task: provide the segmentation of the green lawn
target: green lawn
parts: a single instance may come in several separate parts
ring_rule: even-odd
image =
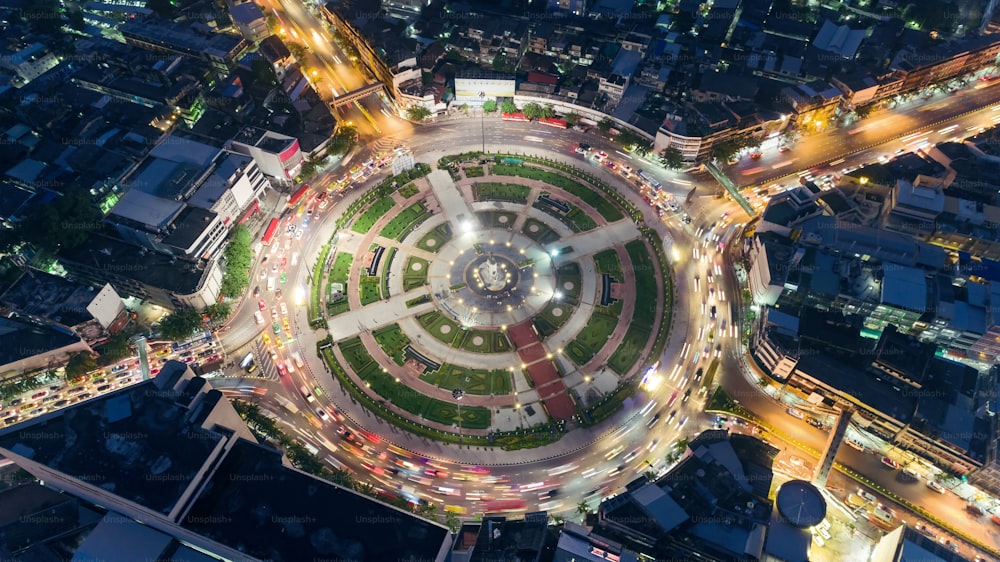
[[[429,262],[421,258],[411,257],[407,260],[403,274],[403,286],[405,292],[426,285],[428,281],[428,276]]]
[[[614,330],[618,322],[617,318],[600,313],[594,312],[585,328],[580,331],[577,336],[568,346],[567,352],[577,365],[585,365],[603,347]]]
[[[491,330],[468,329],[466,330],[461,330],[452,342],[452,347],[463,349],[469,351],[481,353],[497,353],[511,351],[512,345],[506,335],[502,332]]]
[[[348,278],[353,259],[351,254],[344,252],[339,252],[336,256],[330,275],[330,280],[333,282],[345,284],[345,287],[348,282]]]
[[[394,205],[394,201],[389,195],[378,200],[374,203],[360,216],[355,221],[352,227],[353,231],[364,234],[370,231],[376,222],[385,215]]]
[[[550,336],[563,326],[572,315],[574,311],[574,307],[565,302],[565,298],[559,302],[551,302],[533,318],[536,329],[542,338],[546,338]]]
[[[379,329],[372,332],[373,336],[385,352],[386,354],[390,356],[397,365],[403,365],[405,362],[405,348],[410,344],[410,340],[401,330],[397,324],[393,324]]]
[[[381,296],[379,286],[379,277],[362,276],[360,286],[360,302],[362,306],[364,306],[381,300]]]
[[[327,314],[330,316],[334,316],[345,313],[350,310],[350,305],[346,298],[334,303],[328,303],[327,308]]]
[[[523,234],[541,244],[545,245],[553,243],[560,239],[559,234],[542,222],[532,218],[526,219],[522,229]]]
[[[448,241],[452,238],[452,234],[447,222],[436,227],[425,235],[417,242],[416,246],[423,250],[435,253]]]
[[[501,164],[495,164],[492,169],[492,175],[525,177],[531,179],[539,180],[572,194],[578,197],[596,210],[607,222],[614,222],[624,218],[622,211],[597,191],[565,176],[556,172],[544,170],[530,166]]]
[[[456,337],[461,331],[456,323],[450,318],[438,311],[433,311],[417,317],[419,322],[432,336],[446,344],[452,344]]]
[[[651,329],[636,322],[632,322],[624,338],[618,347],[608,360],[608,365],[612,370],[620,375],[625,375],[634,365],[639,358],[651,335]]]
[[[409,198],[419,193],[419,189],[412,183],[409,183],[398,189],[399,194],[404,198]]]
[[[484,170],[482,166],[469,166],[464,169],[465,175],[468,178],[479,177],[483,177],[485,174]]]
[[[570,221],[572,229],[577,232],[584,232],[597,228],[597,224],[594,219],[577,207],[573,206],[568,214],[566,214],[566,220]]]
[[[556,269],[556,287],[562,294],[562,301],[572,305],[578,305],[581,292],[582,280],[579,264],[575,262],[569,262]]]
[[[378,395],[404,410],[438,423],[449,425],[458,423],[458,408],[454,404],[431,398],[398,381],[391,375],[382,371],[381,367],[375,362],[364,348],[358,337],[340,342],[342,352],[354,372],[365,381],[367,386]],[[489,427],[491,418],[489,410],[483,407],[470,406],[461,408],[461,427],[473,429],[484,429]]]
[[[476,213],[477,217],[481,224],[485,225],[490,228],[511,230],[517,218],[517,214],[513,212],[499,211],[481,211]]]
[[[489,182],[478,182],[473,185],[473,192],[474,196],[477,201],[502,201],[516,203],[526,204],[531,191],[530,187],[517,184]]]
[[[614,249],[608,249],[593,255],[593,259],[599,273],[606,273],[614,276],[618,276],[620,281],[620,275],[622,271],[622,266],[618,256]]]
[[[626,249],[632,263],[632,270],[635,278],[636,306],[632,321],[650,329],[655,325],[657,304],[655,296],[661,294],[660,285],[657,279],[650,251],[642,239],[636,239],[626,244]]]
[[[444,364],[439,371],[424,374],[420,379],[447,390],[461,389],[469,394],[482,395],[506,395],[512,393],[511,373],[504,370],[471,369],[454,365]]]
[[[380,233],[383,237],[395,240],[402,240],[410,230],[431,215],[426,209],[421,202],[417,202],[402,211],[390,220]]]

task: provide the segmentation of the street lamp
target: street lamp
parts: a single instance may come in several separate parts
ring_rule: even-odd
[[[462,440],[462,434],[461,432],[462,428],[461,405],[461,401],[464,395],[464,391],[458,388],[452,389],[452,397],[456,400],[457,410],[458,415],[457,416],[458,433],[460,441]]]
[[[482,152],[485,153],[485,102],[484,100],[485,96],[485,92],[481,91],[477,94],[481,102],[481,118],[482,140]]]

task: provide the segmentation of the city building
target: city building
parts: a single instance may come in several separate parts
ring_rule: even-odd
[[[464,523],[456,535],[450,554],[450,562],[491,562],[497,560],[527,562],[541,562],[549,534],[548,529],[548,515],[544,512],[528,513],[522,519],[510,519],[500,516],[486,516],[481,521]]]
[[[455,77],[455,104],[466,104],[477,107],[490,100],[497,102],[507,99],[513,99],[515,94],[516,82],[514,77],[494,74],[476,74],[460,74]]]
[[[40,43],[33,43],[13,53],[0,57],[0,67],[13,73],[16,77],[12,82],[14,86],[19,88],[24,86],[58,65],[60,61],[57,56]]]
[[[229,144],[228,148],[234,152],[250,156],[254,159],[261,172],[270,177],[282,182],[288,182],[297,176],[304,162],[304,156],[301,150],[297,139],[270,131],[259,129],[255,127],[246,127]]]
[[[165,139],[150,151],[148,156],[120,182],[127,190],[106,218],[123,239],[145,248],[166,254],[187,256],[197,259],[210,259],[216,256],[230,229],[257,210],[269,184],[252,157],[228,151],[175,135]],[[293,140],[287,150],[290,160],[298,149]]]
[[[779,541],[781,545],[772,545],[767,536],[782,518],[773,512],[774,503],[769,497],[773,475],[772,468],[777,449],[755,438],[722,430],[708,430],[692,438],[680,463],[654,482],[640,478],[629,484],[625,490],[603,501],[598,510],[598,520],[593,532],[647,557],[666,559],[730,560],[735,559],[765,560],[780,553],[783,560],[807,560],[808,541]]]
[[[561,530],[552,562],[607,562],[613,560],[620,562],[638,562],[639,558],[636,552],[623,548],[621,544],[601,536],[589,528],[566,520]]]
[[[111,334],[119,333],[129,319],[124,303],[116,291],[108,283],[99,288],[74,282],[65,278],[28,268],[0,297],[0,306],[36,323],[49,324],[76,334],[91,346],[105,342]]]
[[[173,53],[205,61],[222,70],[230,70],[235,67],[238,61],[246,52],[249,44],[242,36],[216,33],[206,26],[187,25],[157,20],[131,21],[120,26],[119,31],[128,44],[156,52]]]
[[[61,513],[74,517],[78,505],[96,516],[84,525],[93,529],[68,549],[78,558],[125,562],[138,559],[235,560],[316,560],[326,557],[361,560],[425,560],[444,562],[452,542],[447,528],[292,468],[279,451],[258,442],[223,394],[180,362],[169,361],[155,378],[90,399],[0,431],[0,452],[35,477],[48,493],[49,504],[66,506]],[[37,526],[24,532],[44,533],[47,529]],[[4,507],[4,514],[21,506]]]
[[[66,363],[70,356],[80,352],[93,353],[92,349],[81,336],[69,329],[53,323],[42,320],[37,320],[11,313],[0,318],[0,334],[11,344],[0,346],[0,373],[18,376],[24,373],[47,369],[53,369]]]
[[[229,6],[229,12],[233,22],[241,34],[248,42],[255,43],[259,42],[270,34],[265,16],[261,9],[253,2],[247,2]]]
[[[413,104],[423,105],[423,99],[416,99],[402,91],[405,86],[421,80],[421,72],[416,59],[417,42],[405,34],[405,23],[393,24],[372,16],[380,11],[380,2],[368,0],[356,0],[349,2],[329,2],[323,5],[322,12],[331,25],[357,49],[361,63],[380,82],[385,86],[388,96],[403,110]]]

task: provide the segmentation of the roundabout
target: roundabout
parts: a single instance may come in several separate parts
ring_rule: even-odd
[[[372,187],[339,218],[335,235],[314,268],[310,317],[317,332],[321,357],[350,398],[403,431],[436,441],[511,450],[546,446],[579,429],[594,427],[622,412],[648,367],[661,354],[669,326],[669,273],[658,237],[642,223],[641,213],[609,186],[583,172],[550,161],[475,154],[441,159],[436,169],[424,165]]]

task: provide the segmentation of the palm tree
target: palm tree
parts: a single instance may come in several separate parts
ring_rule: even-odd
[[[582,516],[582,520],[586,521],[586,517],[590,512],[590,508],[589,504],[585,501],[581,501],[576,508],[577,513]]]

